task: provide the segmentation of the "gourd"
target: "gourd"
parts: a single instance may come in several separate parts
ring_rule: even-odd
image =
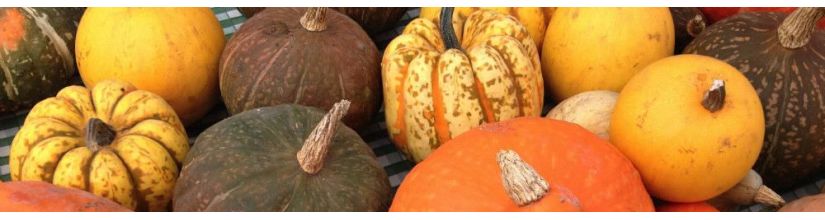
[[[78,189],[58,187],[47,183],[36,181],[15,181],[17,182],[0,183],[0,212],[78,212],[82,211],[86,212],[90,211],[99,212],[128,212],[130,210],[123,207],[112,201]]]
[[[80,189],[114,201],[127,208],[140,211],[164,211],[168,209],[181,162],[189,149],[188,138],[182,124],[170,105],[154,93],[138,89],[124,81],[106,80],[99,83],[92,89],[72,85],[59,91],[55,97],[48,98],[35,105],[26,117],[24,123],[12,141],[9,158],[9,164],[12,181],[41,181],[64,187]]]
[[[291,103],[321,108],[329,110],[337,100],[344,99],[352,100],[352,107],[343,121],[349,126],[358,129],[368,124],[379,108],[381,98],[379,53],[375,45],[363,30],[354,22],[341,13],[323,8],[269,8],[246,21],[229,42],[221,58],[219,78],[221,95],[229,113],[234,114],[260,107]]]
[[[570,122],[579,125],[598,136],[602,139],[609,140],[610,117],[613,112],[614,107],[619,94],[612,91],[601,90],[597,91],[590,91],[581,93],[564,100],[551,109],[545,117]]]
[[[820,87],[825,81],[821,77],[825,67],[825,30],[814,28],[814,22],[825,16],[825,8],[801,8],[790,15],[777,12],[758,12],[738,14],[713,25],[703,32],[686,48],[685,52],[715,57],[732,65],[748,77],[762,101],[766,122],[765,138],[762,151],[754,169],[764,177],[765,184],[776,190],[784,191],[805,183],[825,172],[825,119],[823,113],[825,98],[820,95],[825,93],[825,89]]]
[[[399,7],[333,7],[331,8],[346,15],[355,21],[371,36],[376,36],[395,27],[399,21],[407,11],[409,8]],[[267,8],[259,7],[239,7],[238,9],[245,17],[249,18]]]
[[[710,57],[690,54],[669,57],[650,64],[630,80],[619,95],[610,123],[610,141],[628,157],[639,171],[647,189],[652,195],[665,201],[685,203],[705,201],[721,194],[734,186],[744,178],[754,163],[761,149],[764,135],[764,118],[760,101],[752,85],[738,70],[722,61]]]
[[[339,123],[350,104],[347,100],[336,103],[326,116],[320,109],[290,104],[259,108],[234,115],[210,127],[199,136],[191,152],[187,155],[182,173],[175,190],[174,207],[177,211],[386,211],[390,198],[390,186],[387,175],[370,148],[353,130]]]
[[[451,26],[452,7],[442,11],[440,30],[430,19],[418,18],[409,23],[401,35],[391,41],[384,52],[382,63],[382,76],[384,92],[384,106],[387,129],[393,142],[411,161],[420,162],[441,144],[478,125],[523,116],[539,116],[543,102],[543,87],[537,50],[526,29],[513,17],[488,10],[479,10],[469,16],[463,26],[466,34],[459,42]]]
[[[490,10],[505,14],[512,16],[522,24],[527,30],[537,47],[541,48],[548,22],[553,13],[552,8],[524,7],[456,7],[452,15],[452,26],[460,42],[465,29],[463,26],[470,15],[476,11],[483,10]],[[437,24],[441,24],[440,19],[442,8],[438,7],[422,7],[420,13],[420,17],[428,19]]]

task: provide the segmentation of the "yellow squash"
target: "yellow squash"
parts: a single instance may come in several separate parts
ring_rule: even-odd
[[[450,27],[442,27],[440,31],[430,19],[417,19],[412,21],[401,34],[388,45],[382,60],[382,75],[387,128],[394,143],[410,159],[417,162],[422,160],[442,143],[482,123],[499,121],[521,116],[539,116],[542,107],[543,87],[537,49],[524,26],[512,17],[492,11],[482,10],[469,15],[464,24],[465,36],[459,43]],[[452,16],[449,8],[442,16]],[[449,21],[441,26],[451,26]]]
[[[112,200],[128,208],[144,211],[164,211],[169,207],[174,185],[179,172],[179,166],[189,149],[188,139],[182,124],[171,107],[160,97],[150,92],[139,90],[126,82],[109,80],[100,82],[91,90],[78,86],[70,86],[63,89],[55,96],[37,103],[26,118],[24,124],[13,140],[10,152],[10,166],[12,179],[16,181],[44,181],[60,186],[81,189]]]
[[[542,66],[546,88],[558,102],[581,92],[595,90],[610,90],[618,92],[633,75],[650,63],[673,54],[675,40],[673,22],[668,8],[558,8],[554,13],[546,32],[542,49]]]
[[[463,35],[465,20],[474,12],[480,10],[492,10],[504,14],[508,14],[515,17],[527,30],[529,34],[534,41],[538,48],[541,48],[542,43],[549,18],[552,17],[553,8],[523,7],[458,7],[454,9],[453,20],[453,26],[457,36],[460,40]],[[441,7],[422,7],[420,13],[420,17],[432,20],[438,25],[440,22]]]

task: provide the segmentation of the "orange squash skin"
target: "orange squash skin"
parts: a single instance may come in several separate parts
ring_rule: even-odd
[[[497,123],[485,124],[469,131],[444,144],[426,159],[413,168],[399,188],[389,211],[654,211],[653,204],[642,183],[639,174],[627,158],[607,142],[577,125],[562,121],[533,117],[521,117]],[[496,159],[496,151],[510,149],[518,153],[524,161],[532,166],[550,185],[549,193],[535,203],[519,208],[505,192]]]
[[[16,181],[14,182],[0,183],[0,212],[86,212],[90,211],[101,212],[127,212],[131,211],[110,200],[96,196],[90,193],[80,190],[55,186],[44,182],[36,181]]]
[[[657,206],[656,209],[657,212],[719,212],[719,210],[705,202],[698,202],[694,203],[667,203]]]

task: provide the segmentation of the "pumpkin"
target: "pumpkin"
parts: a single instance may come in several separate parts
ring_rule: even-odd
[[[766,127],[763,151],[754,168],[758,172],[765,178],[766,184],[772,188],[783,191],[808,182],[825,172],[825,118],[823,114],[825,98],[820,95],[825,93],[825,89],[819,86],[825,82],[821,77],[825,70],[825,30],[814,30],[813,23],[825,14],[822,8],[803,8],[787,17],[784,13],[757,12],[740,14],[715,24],[701,34],[686,48],[684,52],[711,56],[729,63],[745,74],[756,89],[763,103],[766,121]]]
[[[632,76],[650,63],[673,54],[674,44],[674,27],[670,12],[667,8],[557,8],[546,32],[542,52],[542,71],[544,75],[545,87],[555,100],[560,101],[581,92],[595,90],[610,90],[618,92]]]
[[[139,89],[149,91],[159,95],[171,105],[186,125],[192,124],[205,115],[218,100],[217,77],[218,61],[224,45],[224,35],[217,19],[209,8],[91,8],[87,9],[78,27],[76,50],[77,62],[81,77],[86,86],[95,87],[97,83],[109,79],[117,79],[129,82]]]
[[[659,212],[719,212],[719,210],[705,202],[697,202],[693,203],[667,203],[656,206],[656,211]]]
[[[36,181],[15,181],[17,182],[0,183],[0,212],[79,212],[83,211],[87,212],[91,211],[98,212],[128,212],[130,210],[123,207],[112,201],[81,190],[70,188],[65,188],[42,182]]]
[[[798,8],[792,7],[703,7],[699,9],[706,15],[709,20],[710,24],[715,23],[722,20],[726,18],[740,13],[753,12],[781,12],[789,14]],[[820,28],[825,28],[825,19],[820,19],[817,25]]]
[[[446,143],[422,162],[416,165],[405,178],[395,195],[390,211],[607,211],[653,211],[653,204],[642,183],[638,173],[629,160],[610,144],[577,125],[561,121],[536,117],[521,117],[501,122],[484,124],[465,133]]]
[[[0,74],[0,114],[10,113],[19,109],[30,107],[42,99],[52,96],[60,89],[67,85],[75,73],[74,46],[74,38],[78,22],[83,12],[83,8],[0,8]]]
[[[339,99],[348,99],[352,101],[352,106],[344,120],[347,125],[357,129],[367,125],[379,108],[381,98],[379,64],[379,53],[375,45],[363,30],[354,22],[343,14],[323,8],[269,8],[246,21],[230,40],[221,58],[219,78],[221,94],[229,112],[233,114],[260,107],[291,103],[328,109]]]
[[[799,199],[793,201],[784,206],[777,211],[782,212],[825,212],[825,193],[819,194],[810,196],[806,196]]]
[[[616,92],[603,90],[585,92],[575,95],[561,102],[550,110],[546,117],[569,122],[579,125],[605,140],[609,140],[609,135],[608,130],[610,126],[610,117],[613,111],[618,95]]]
[[[59,91],[55,97],[48,98],[35,105],[26,117],[23,125],[12,141],[10,152],[11,177],[13,181],[40,181],[52,183],[58,186],[81,189],[112,200],[132,210],[147,211],[164,211],[169,207],[173,188],[178,174],[178,167],[189,149],[188,138],[180,121],[171,107],[159,96],[148,91],[140,90],[124,81],[107,80],[99,83],[92,89],[72,85]]]
[[[368,145],[351,129],[338,123],[350,104],[347,100],[334,105],[326,116],[320,109],[290,104],[259,108],[232,116],[212,126],[199,136],[185,162],[175,193],[174,207],[176,211],[385,211],[390,199],[390,185],[386,174]]]
[[[382,62],[382,76],[384,92],[384,106],[387,129],[394,144],[412,161],[419,162],[441,144],[479,124],[504,120],[521,116],[539,116],[543,103],[543,91],[537,50],[526,29],[513,17],[488,10],[480,10],[470,15],[463,26],[467,31],[460,45],[451,26],[451,22],[442,22],[440,31],[431,20],[419,18],[410,22],[401,35],[391,41],[385,50]],[[441,13],[446,18],[453,15],[452,8],[447,8]]]
[[[459,7],[454,9],[452,16],[452,24],[459,41],[464,37],[464,31],[469,29],[464,27],[469,16],[473,13],[480,10],[489,10],[512,16],[524,26],[537,47],[541,48],[547,26],[547,22],[552,15],[552,11],[549,9],[534,7]],[[440,17],[442,13],[442,8],[438,7],[422,7],[420,11],[420,18],[425,18],[430,20],[437,24],[441,25]]]
[[[693,40],[695,36],[702,32],[707,27],[707,22],[705,17],[699,9],[694,7],[669,7],[670,11],[673,17],[675,30],[675,52],[679,53]]]
[[[708,201],[708,203],[721,210],[726,211],[734,211],[740,206],[749,206],[755,204],[761,204],[768,207],[778,208],[783,206],[785,204],[785,200],[773,190],[763,184],[763,181],[760,175],[753,170],[750,170],[746,176],[738,183],[733,187],[722,194]]]
[[[620,93],[610,123],[610,141],[629,158],[640,172],[648,191],[654,196],[667,201],[685,203],[706,201],[730,189],[746,175],[758,156],[764,134],[764,119],[760,101],[754,89],[743,75],[733,67],[717,59],[698,55],[678,55],[654,62],[633,77]]]
[[[331,8],[346,15],[355,21],[371,36],[376,36],[388,30],[392,29],[407,12],[407,8],[399,7],[333,7]],[[245,17],[249,18],[266,8],[260,7],[239,7],[238,9]]]

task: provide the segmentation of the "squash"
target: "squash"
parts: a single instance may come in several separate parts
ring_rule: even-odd
[[[653,204],[642,183],[639,174],[628,159],[610,144],[575,124],[537,117],[522,117],[500,122],[484,124],[465,133],[446,143],[422,162],[416,165],[405,178],[395,195],[390,211],[607,211],[653,211]]]
[[[178,167],[189,149],[188,138],[180,121],[172,108],[159,96],[148,91],[140,90],[124,81],[105,80],[91,90],[78,86],[70,86],[63,89],[54,97],[48,98],[35,105],[27,116],[22,127],[12,141],[9,160],[12,181],[40,181],[52,183],[58,186],[81,189],[112,200],[132,210],[147,211],[163,211],[168,209],[178,172]]]
[[[705,202],[697,202],[693,203],[667,203],[656,206],[656,211],[659,212],[719,212],[719,210]]]
[[[704,31],[707,25],[707,20],[700,10],[694,7],[669,7],[670,11],[673,17],[675,30],[675,52],[679,53],[693,40],[695,36]]]
[[[355,21],[371,36],[376,36],[395,27],[399,21],[407,12],[408,8],[400,7],[333,7],[331,8],[346,15]],[[249,18],[267,8],[259,7],[239,7],[238,9],[245,17]]]
[[[221,58],[219,78],[221,94],[228,110],[232,115],[255,108],[290,103],[328,109],[339,99],[348,99],[352,101],[352,107],[343,121],[349,126],[358,129],[368,124],[379,108],[381,97],[378,49],[368,36],[357,24],[340,13],[322,8],[269,8],[246,21],[229,42]]]
[[[87,9],[78,27],[76,47],[77,62],[82,80],[87,87],[95,87],[97,83],[109,79],[116,79],[129,82],[138,88],[160,95],[171,105],[186,125],[193,123],[204,116],[218,100],[217,77],[218,60],[224,47],[224,35],[218,20],[209,8],[156,8],[91,8]]]
[[[610,123],[610,141],[629,158],[640,172],[648,191],[655,197],[672,202],[689,203],[709,200],[731,188],[744,178],[758,156],[764,134],[764,119],[760,101],[754,89],[743,75],[733,67],[720,60],[700,55],[678,55],[654,62],[633,77],[620,93]]]
[[[130,210],[123,207],[112,201],[81,190],[70,188],[65,188],[42,182],[36,181],[15,181],[17,182],[0,183],[0,212],[91,212],[128,212]]]
[[[548,9],[533,7],[456,7],[452,15],[452,24],[457,37],[460,42],[463,36],[464,31],[469,29],[464,27],[469,16],[473,13],[480,10],[489,10],[512,16],[524,26],[537,47],[540,48],[542,44],[547,26],[547,22],[552,15],[552,11],[547,15]],[[420,18],[428,19],[439,25],[442,23],[440,19],[442,8],[438,7],[422,7],[420,11]]]
[[[441,22],[441,32],[430,19],[418,18],[409,23],[401,35],[391,41],[385,50],[382,62],[382,76],[384,92],[384,105],[387,129],[393,142],[411,161],[419,162],[441,144],[479,124],[499,121],[521,116],[539,116],[543,103],[543,90],[537,50],[526,29],[513,17],[488,10],[480,10],[470,15],[463,26],[467,31],[460,46],[450,22]],[[441,15],[446,18],[453,15],[452,8],[446,8]]]
[[[727,62],[746,75],[756,89],[763,104],[766,120],[766,127],[763,151],[754,168],[758,172],[764,177],[766,184],[772,188],[782,191],[807,183],[825,172],[825,117],[822,113],[825,108],[825,97],[821,96],[825,91],[820,85],[825,84],[825,79],[821,78],[825,70],[825,30],[814,29],[814,22],[825,15],[824,8],[803,8],[787,17],[784,13],[753,12],[736,15],[713,25],[699,36],[686,48],[684,52],[710,56]]]
[[[613,111],[618,95],[615,91],[599,90],[597,91],[589,91],[577,94],[561,102],[551,109],[545,117],[570,122],[579,125],[598,136],[602,139],[609,140],[610,117]]]
[[[315,108],[289,104],[255,109],[232,116],[210,127],[199,136],[191,152],[187,157],[175,193],[174,207],[176,211],[386,211],[390,198],[390,184],[384,170],[378,162],[370,147],[351,129],[338,123],[350,106],[350,102],[345,100],[334,105],[327,115]]]
[[[7,114],[22,108],[28,108],[45,98],[52,96],[60,89],[67,85],[75,73],[74,44],[74,38],[77,27],[77,23],[83,13],[84,8],[0,8],[0,114]]]
[[[699,8],[709,19],[709,24],[713,24],[731,16],[741,13],[752,12],[781,12],[789,14],[794,11],[797,7],[703,7]],[[825,19],[820,19],[817,25],[820,29],[825,29]]]
[[[557,8],[546,32],[542,49],[542,71],[544,75],[545,87],[555,100],[560,101],[582,92],[594,90],[610,90],[618,92],[630,78],[648,64],[665,57],[673,55],[674,45],[674,27],[670,12],[667,8]]]
[[[825,193],[816,195],[806,196],[801,198],[793,201],[784,206],[777,211],[782,212],[825,212]]]
[[[744,178],[733,187],[722,194],[708,201],[708,203],[720,210],[725,211],[734,211],[740,206],[749,206],[755,204],[760,204],[768,207],[777,208],[781,207],[786,203],[784,199],[774,191],[768,187],[764,185],[761,176],[753,170],[750,170],[745,178]]]

